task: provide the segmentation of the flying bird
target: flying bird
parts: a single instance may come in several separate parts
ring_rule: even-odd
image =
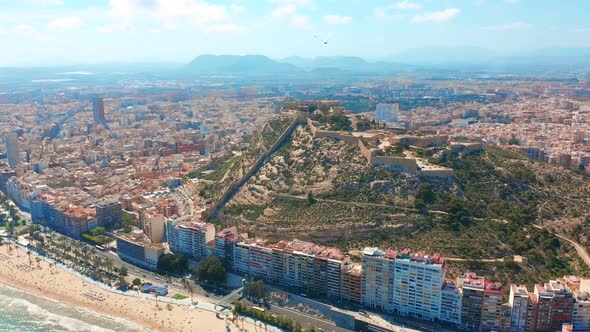
[[[318,36],[319,35],[314,35],[315,38],[319,40],[325,45],[327,45],[329,41],[329,38],[325,38],[325,39]]]

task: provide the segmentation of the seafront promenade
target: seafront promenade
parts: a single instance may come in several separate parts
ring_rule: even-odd
[[[95,281],[82,275],[76,271],[49,258],[40,256],[39,262],[33,257],[37,256],[32,250],[29,258],[26,248],[11,242],[12,250],[7,249],[10,244],[6,243],[0,247],[0,282],[35,295],[40,296],[77,307],[82,307],[101,314],[126,319],[143,326],[149,330],[166,331],[254,331],[259,328],[260,324],[255,328],[254,321],[248,318],[236,320],[236,323],[227,322],[224,317],[216,317],[213,304],[205,301],[198,301],[195,305],[188,300],[176,300],[166,297],[159,297],[134,291],[125,292]],[[281,331],[273,327],[266,326],[267,331]]]

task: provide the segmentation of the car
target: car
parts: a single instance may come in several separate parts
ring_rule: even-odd
[[[155,278],[156,280],[160,280],[160,278],[156,276]]]

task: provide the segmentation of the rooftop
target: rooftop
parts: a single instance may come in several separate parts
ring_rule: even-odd
[[[458,278],[458,282],[460,286],[470,288],[482,289],[483,291],[485,284],[485,278],[481,276],[478,276],[477,273],[473,272],[468,272]]]

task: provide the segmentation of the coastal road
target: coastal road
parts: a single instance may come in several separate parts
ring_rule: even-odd
[[[559,238],[573,245],[577,252],[579,256],[585,263],[589,268],[590,266],[590,256],[587,251],[583,246],[576,242],[557,233],[551,233],[553,234]],[[539,229],[545,229],[545,227],[538,225],[532,225],[535,227]]]

